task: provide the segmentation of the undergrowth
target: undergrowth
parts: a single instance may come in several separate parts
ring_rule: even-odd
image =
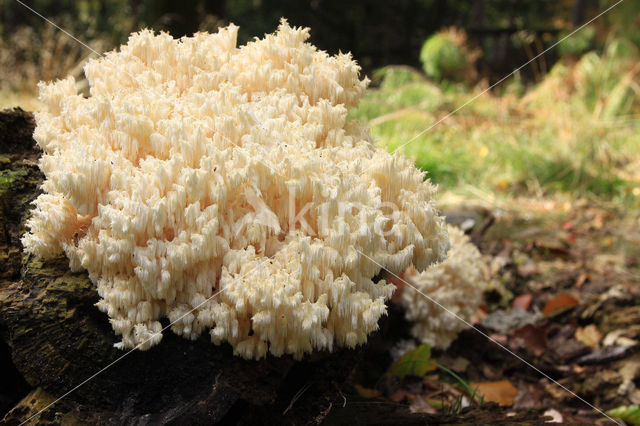
[[[368,122],[377,143],[392,151],[399,147],[399,151],[415,160],[417,166],[429,172],[429,177],[447,191],[457,191],[470,185],[492,193],[508,196],[547,196],[560,193],[582,198],[594,197],[640,206],[640,56],[635,46],[621,38],[609,42],[602,52],[588,52],[578,59],[568,59],[557,64],[541,83],[525,90],[517,76],[479,97],[457,112],[404,146],[407,142],[455,109],[481,93],[485,87],[466,88],[462,83],[435,84],[419,71],[404,67],[385,67],[372,76],[379,86],[370,90],[357,109],[351,112],[351,117]]]

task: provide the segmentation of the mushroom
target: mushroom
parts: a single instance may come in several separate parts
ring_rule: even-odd
[[[347,53],[331,56],[308,43],[309,29],[291,27],[283,19],[277,32],[236,48],[237,26],[231,25],[213,34],[201,33],[175,40],[170,35],[146,30],[130,35],[127,45],[85,65],[91,96],[78,95],[73,77],[40,86],[40,98],[47,109],[36,114],[37,126],[34,137],[44,152],[39,164],[47,179],[22,241],[26,251],[48,258],[64,251],[74,271],[86,270],[101,299],[96,306],[108,315],[115,333],[122,337],[116,347],[148,349],[162,339],[161,317],[169,318],[173,332],[193,340],[208,330],[214,343],[230,342],[236,354],[246,358],[290,354],[297,358],[314,350],[331,350],[335,345],[351,347],[364,343],[382,315],[395,286],[384,281],[373,282],[382,266],[398,273],[413,264],[419,271],[444,258],[448,243],[445,226],[434,202],[435,188],[409,160],[375,147],[365,125],[347,119],[348,108],[356,106],[369,81],[359,78],[359,67]]]
[[[434,265],[421,272],[412,267],[407,268],[403,276],[409,285],[403,288],[399,300],[400,305],[405,309],[405,318],[412,323],[411,333],[420,342],[445,350],[457,336],[469,323],[482,302],[483,294],[488,282],[488,268],[485,260],[479,251],[462,230],[452,225],[447,225],[451,247],[444,261]]]

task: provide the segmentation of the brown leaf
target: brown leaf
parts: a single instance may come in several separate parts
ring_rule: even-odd
[[[583,328],[579,327],[575,333],[575,338],[591,348],[596,349],[600,348],[600,343],[602,339],[602,335],[599,331],[595,325],[591,324]]]
[[[491,381],[501,379],[504,377],[504,370],[502,366],[494,366],[490,364],[483,363],[481,369],[483,377]]]
[[[552,237],[538,237],[534,242],[535,247],[551,253],[559,254],[564,255],[568,253],[567,246],[560,239]]]
[[[602,214],[596,214],[596,215],[592,221],[591,224],[592,227],[596,229],[600,229],[603,227],[604,223],[604,219]]]
[[[491,340],[496,342],[504,346],[505,345],[506,345],[508,341],[508,337],[504,334],[498,333],[494,333],[489,336]]]
[[[622,383],[617,390],[618,394],[623,395],[632,393],[636,387],[634,383],[637,377],[640,377],[640,354],[636,354],[636,355],[627,359],[621,360],[618,364],[619,367],[618,372],[622,379]]]
[[[553,350],[559,362],[567,364],[566,363],[573,359],[586,354],[592,350],[583,343],[573,338],[569,339],[562,337],[556,337],[551,341],[550,346]]]
[[[585,272],[582,272],[576,279],[574,286],[577,288],[581,288],[582,286],[590,277],[589,273]]]
[[[532,301],[533,297],[531,294],[527,293],[528,294],[523,294],[516,297],[512,302],[512,307],[516,308],[517,307],[518,307],[526,311],[529,307]]]
[[[511,335],[511,340],[510,342],[512,346],[521,347],[525,349],[536,356],[541,356],[546,350],[548,346],[546,330],[537,326],[529,324],[513,331]]]
[[[359,395],[365,398],[373,398],[378,397],[382,395],[381,391],[380,391],[376,389],[366,388],[358,384],[355,384],[354,386],[356,390]]]
[[[525,263],[527,264],[517,266],[518,275],[519,275],[524,278],[529,278],[534,276],[540,274],[540,269],[538,264],[534,263]]]
[[[401,402],[405,400],[405,399],[410,400],[414,398],[413,394],[404,389],[399,389],[394,392],[388,397],[391,401],[396,402]]]
[[[508,380],[500,380],[502,381],[490,382],[479,382],[471,383],[471,388],[475,390],[477,394],[483,397],[485,401],[495,402],[502,406],[511,406],[513,405],[518,392],[517,388]]]
[[[453,358],[446,355],[439,357],[438,363],[443,366],[444,366],[457,373],[462,373],[466,372],[467,367],[469,366],[470,362],[469,360],[460,356]]]
[[[525,409],[529,408],[540,407],[544,399],[549,397],[548,393],[544,389],[544,388],[536,384],[520,382],[518,386],[519,392],[514,404],[514,409]]]
[[[400,297],[406,280],[403,273],[397,276],[391,274],[387,274],[384,278],[387,282],[396,285],[396,290],[392,297],[392,303],[399,303]]]
[[[564,294],[556,297],[547,303],[543,310],[544,316],[549,316],[556,315],[572,307],[576,306],[579,302],[576,298],[568,294]]]
[[[423,397],[418,395],[414,399],[411,403],[408,410],[412,413],[426,413],[433,414],[437,412],[435,408],[430,405]]]
[[[486,305],[482,306],[480,306],[472,316],[471,321],[472,324],[477,324],[481,323],[485,320],[488,315],[486,307]]]

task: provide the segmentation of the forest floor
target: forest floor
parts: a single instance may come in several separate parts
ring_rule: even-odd
[[[481,422],[540,422],[542,413],[555,421],[611,424],[609,420],[575,396],[572,392],[604,411],[640,403],[640,345],[640,213],[617,204],[589,201],[559,201],[522,199],[488,207],[444,207],[451,222],[464,225],[491,265],[492,280],[483,305],[473,318],[475,327],[564,386],[565,390],[475,330],[465,329],[446,351],[434,351],[431,360],[454,373],[483,398],[483,405],[452,374],[441,369],[430,369],[421,377],[409,375],[400,379],[384,372],[393,362],[392,347],[407,346],[408,334],[382,332],[376,345],[379,351],[351,377],[351,395],[345,395],[345,403],[405,406],[412,412],[429,413],[435,416],[429,421],[448,423]],[[390,321],[398,321],[391,310]]]

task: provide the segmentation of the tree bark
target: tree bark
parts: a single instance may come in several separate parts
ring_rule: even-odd
[[[584,23],[587,6],[587,0],[574,0],[573,4],[571,18],[572,16],[572,25],[575,29]]]

